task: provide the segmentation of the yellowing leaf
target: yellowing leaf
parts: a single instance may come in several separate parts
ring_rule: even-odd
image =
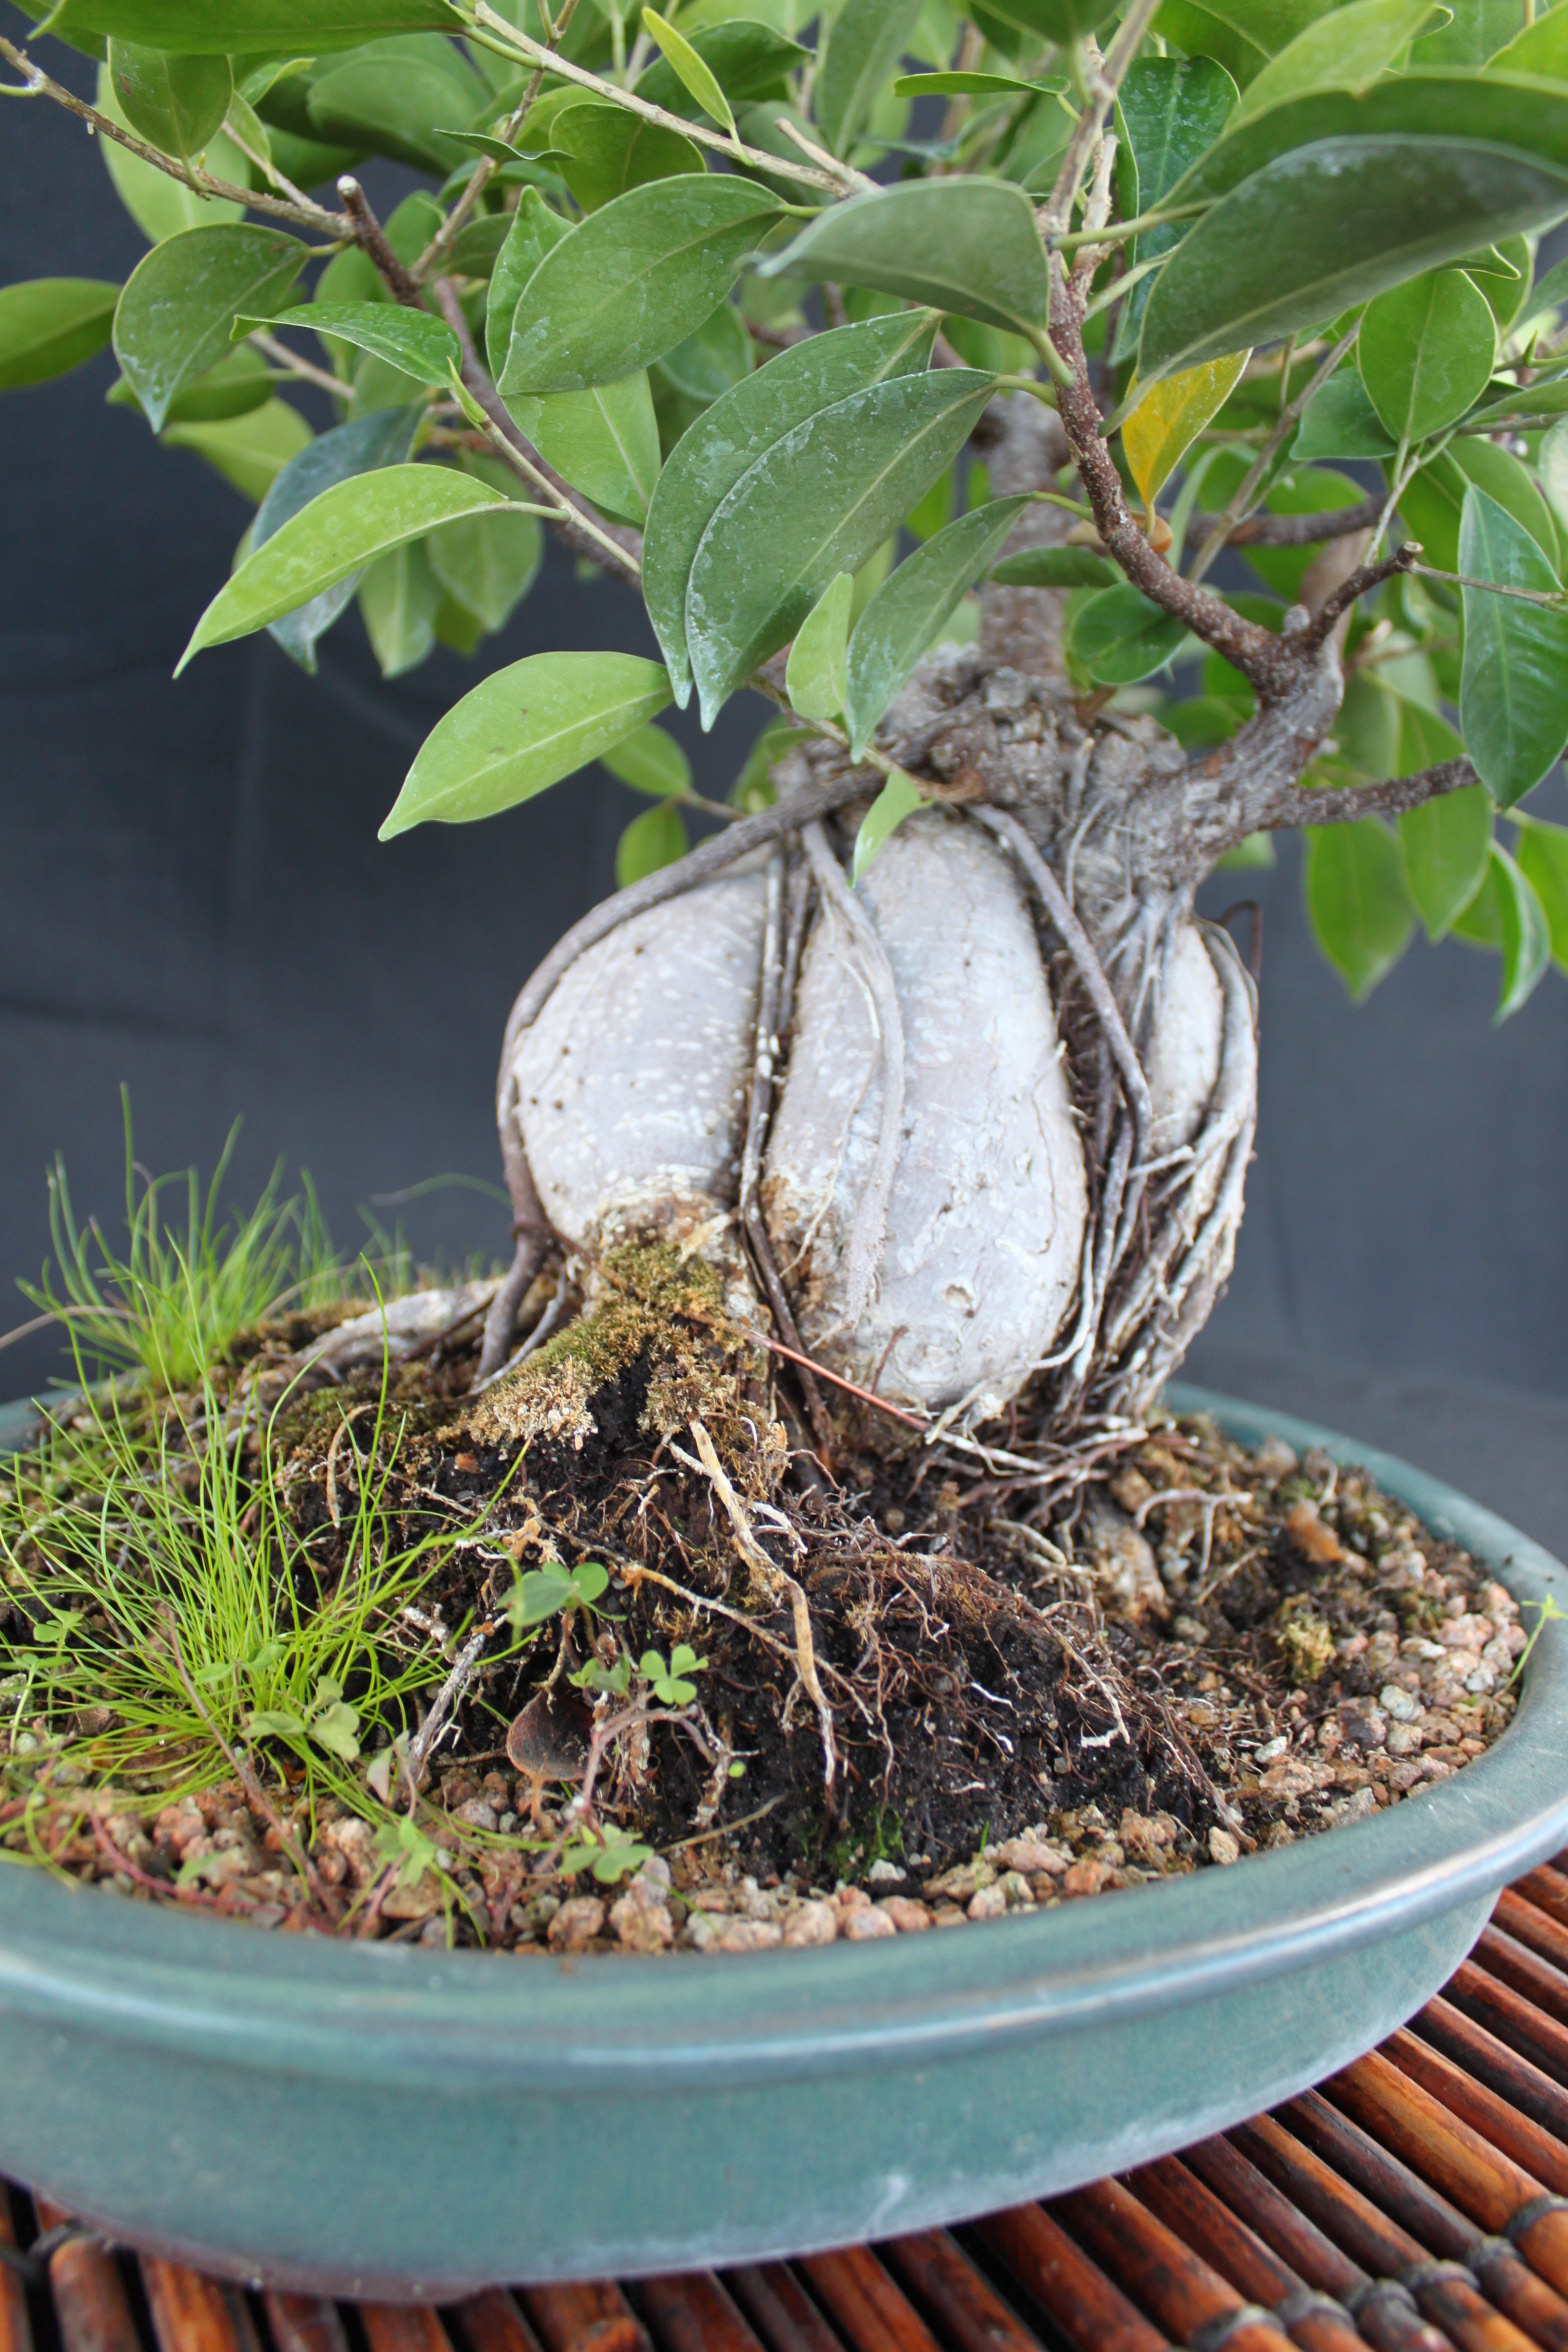
[[[1128,464],[1139,490],[1149,508],[1186,449],[1223,405],[1242,373],[1250,353],[1245,351],[1209,361],[1151,385],[1125,420],[1121,431]]]

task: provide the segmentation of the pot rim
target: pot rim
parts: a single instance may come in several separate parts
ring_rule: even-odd
[[[525,2088],[563,2094],[641,2086],[653,2093],[954,2056],[982,2038],[993,2047],[1214,1997],[1372,1943],[1490,1893],[1568,1843],[1568,1622],[1547,1622],[1533,1651],[1516,1719],[1482,1758],[1373,1818],[1181,1879],[960,1931],[749,1955],[515,1956],[246,1932],[241,1923],[184,1915],[57,1879],[23,1863],[0,1872],[0,2004],[49,2028],[144,2042],[262,2070],[424,2088]],[[1533,1540],[1429,1474],[1309,1422],[1181,1384],[1166,1393],[1176,1410],[1209,1411],[1243,1443],[1271,1434],[1363,1467],[1432,1529],[1482,1558],[1521,1601],[1568,1600],[1568,1572]],[[25,1440],[28,1407],[0,1410],[0,1452]]]

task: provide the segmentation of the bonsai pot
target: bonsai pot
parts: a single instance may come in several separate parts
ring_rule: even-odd
[[[1493,1748],[1463,1771],[1373,1819],[1173,1882],[945,1933],[740,1957],[522,1958],[266,1934],[64,1883],[24,1865],[0,1869],[0,2165],[119,2237],[238,2276],[357,2295],[445,2298],[482,2284],[758,2260],[928,2226],[1075,2185],[1220,2129],[1296,2091],[1375,2044],[1440,1986],[1476,1937],[1501,1885],[1568,1842],[1568,1623],[1547,1622],[1531,1657],[1518,1716]],[[1173,1403],[1207,1407],[1244,1442],[1272,1433],[1364,1465],[1429,1526],[1481,1558],[1521,1601],[1568,1600],[1568,1573],[1526,1537],[1431,1477],[1292,1418],[1181,1389]],[[27,1408],[0,1418],[0,1445],[23,1442]]]

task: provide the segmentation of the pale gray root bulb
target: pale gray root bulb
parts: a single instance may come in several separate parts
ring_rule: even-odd
[[[1009,1398],[1048,1349],[1073,1303],[1088,1212],[1082,1149],[1031,908],[1010,862],[976,827],[936,809],[905,822],[858,885],[890,962],[905,1030],[905,1117],[872,1301],[851,1325],[847,1311],[847,1262],[855,1219],[877,1153],[883,1082],[875,1006],[843,918],[819,914],[799,986],[789,1066],[768,1144],[762,1196],[775,1252],[808,1349],[892,1398],[930,1409]]]
[[[766,882],[760,869],[724,875],[629,920],[575,959],[516,1048],[514,1063],[516,1116],[529,1165],[549,1222],[567,1241],[598,1247],[639,1233],[685,1240],[734,1209],[758,991]]]
[[[1204,1120],[1220,1073],[1224,1001],[1216,966],[1195,923],[1186,919],[1171,927],[1154,985],[1148,1018],[1139,1041],[1153,1112],[1150,1152],[1156,1159],[1193,1142]]]

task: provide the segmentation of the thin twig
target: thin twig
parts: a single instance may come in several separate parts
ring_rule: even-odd
[[[1049,199],[1038,211],[1042,227],[1049,232],[1066,232],[1083,175],[1124,76],[1130,66],[1154,16],[1159,0],[1133,0],[1103,61],[1091,48],[1091,86]]]
[[[873,1391],[844,1377],[816,1359],[804,1354],[753,1328],[747,1328],[744,1335],[756,1344],[795,1363],[831,1385],[853,1396],[887,1416],[923,1434],[930,1430],[930,1421],[893,1404]]]
[[[458,234],[499,168],[494,158],[485,154],[449,213],[412,266],[412,276],[421,283],[443,265]],[[527,121],[540,92],[547,68],[537,65],[519,103],[496,134],[506,144],[512,144]],[[564,0],[552,23],[547,18],[547,47],[555,52],[576,11],[578,0]]]
[[[488,1619],[475,1628],[462,1645],[451,1670],[438,1692],[407,1752],[405,1768],[410,1787],[416,1792],[422,1788],[434,1748],[454,1707],[465,1693],[487,1641],[495,1629],[497,1619]]]

